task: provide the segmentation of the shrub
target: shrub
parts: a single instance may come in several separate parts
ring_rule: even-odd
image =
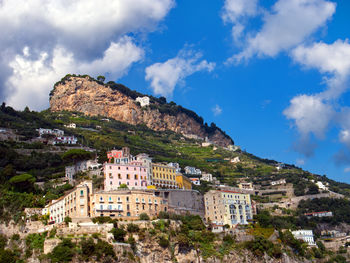
[[[68,262],[72,261],[72,259],[75,253],[74,248],[75,248],[73,243],[72,243],[70,239],[63,239],[63,241],[57,245],[49,255],[49,259],[50,258],[52,263],[64,262]]]
[[[131,223],[127,225],[127,231],[131,233],[138,232],[139,230],[139,226],[135,224]]]
[[[120,228],[113,228],[111,232],[113,234],[114,238],[115,241],[118,242],[124,242],[125,237],[126,233],[127,232]]]
[[[149,214],[143,213],[141,213],[139,217],[141,221],[142,220],[150,220],[150,219],[148,215]]]
[[[19,241],[20,239],[20,235],[18,234],[13,234],[11,238],[11,240],[15,241]]]
[[[158,241],[158,244],[163,248],[168,248],[170,243],[168,239],[164,236],[161,236]]]
[[[66,225],[69,225],[70,222],[72,222],[72,219],[68,216],[67,215],[64,219],[64,223],[65,221]]]

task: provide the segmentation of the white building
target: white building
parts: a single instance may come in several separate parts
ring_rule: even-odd
[[[316,184],[320,190],[328,191],[328,187],[327,186],[322,183],[324,182],[318,181],[314,184]]]
[[[78,139],[74,136],[57,136],[53,141],[52,143],[53,145],[60,144],[77,144]]]
[[[284,179],[279,179],[281,180],[273,181],[270,183],[272,186],[277,185],[286,184],[286,180]]]
[[[75,178],[73,176],[79,172],[84,172],[90,170],[98,169],[101,166],[94,160],[85,160],[87,161],[82,161],[77,163],[74,165],[65,167],[65,177],[70,181],[68,182],[73,183]]]
[[[63,130],[55,129],[49,129],[39,128],[38,131],[40,136],[47,134],[58,136],[62,136],[64,135],[64,131]]]
[[[153,185],[153,176],[152,163],[152,159],[149,155],[145,153],[141,153],[136,156],[136,161],[141,162],[142,162],[142,165],[147,168],[147,185]]]
[[[196,169],[195,167],[186,166],[185,169],[185,174],[197,175],[201,175],[201,173],[202,173],[200,169]]]
[[[240,161],[240,160],[239,156],[236,157],[230,160],[231,163],[239,163]]]
[[[67,125],[63,125],[68,128],[76,129],[76,124],[75,123],[71,123]]]
[[[148,106],[150,104],[150,100],[148,96],[143,96],[145,97],[137,97],[135,101],[140,103],[141,107]]]
[[[295,239],[297,239],[301,240],[305,242],[309,245],[312,246],[316,245],[314,241],[313,231],[311,230],[298,230],[296,231],[292,231],[292,233]]]
[[[56,223],[60,223],[64,222],[65,214],[65,206],[64,197],[62,197],[56,200],[52,200],[51,203],[46,206],[45,207],[42,211],[42,214],[45,215],[49,215],[49,222],[55,221],[54,222]]]
[[[213,177],[212,174],[208,173],[202,173],[202,176],[200,180],[204,181],[211,182],[213,181]]]

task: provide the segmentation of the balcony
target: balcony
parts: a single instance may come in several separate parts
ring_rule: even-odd
[[[101,209],[103,210],[100,209],[96,209],[96,212],[104,213],[105,212],[110,212],[108,213],[117,212],[123,212],[123,209]]]

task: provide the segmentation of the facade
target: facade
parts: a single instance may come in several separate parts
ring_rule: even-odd
[[[133,159],[130,153],[130,149],[127,147],[123,147],[122,150],[113,150],[107,153],[107,157],[109,161],[107,162],[112,163],[114,163],[112,162],[119,164],[126,164],[132,161]]]
[[[78,139],[74,136],[57,136],[53,141],[52,143],[53,145],[60,144],[77,144]]]
[[[185,169],[185,174],[197,175],[201,175],[201,173],[202,173],[200,169],[196,169],[195,167],[186,166]]]
[[[316,245],[314,241],[313,231],[311,230],[299,230],[295,231],[292,231],[292,233],[295,239],[297,239],[301,240],[305,242],[309,245],[311,246],[315,246]]]
[[[211,190],[204,195],[205,211],[205,218],[207,222],[210,222],[216,225],[228,225],[232,228],[238,224],[248,224],[249,220],[253,219],[253,214],[251,202],[249,194],[245,194],[232,191],[220,190]]]
[[[173,162],[167,164],[169,165],[167,166],[175,168],[176,173],[181,173],[181,169],[179,163],[171,163]]]
[[[65,208],[64,197],[62,197],[56,200],[52,200],[50,204],[46,206],[43,210],[43,215],[49,215],[49,222],[57,223],[61,223],[64,222],[65,214]]]
[[[179,189],[183,189],[190,190],[192,189],[192,185],[191,180],[187,177],[183,175],[179,174],[181,175],[177,174],[179,175],[176,175],[176,182],[178,186]]]
[[[202,173],[201,179],[200,180],[204,181],[211,182],[213,181],[213,177],[212,174],[208,173]]]
[[[85,160],[87,161],[82,161],[78,162],[75,164],[74,165],[65,167],[65,177],[70,181],[68,182],[73,183],[75,179],[74,175],[80,172],[84,172],[87,171],[91,169],[98,169],[100,165],[94,160]]]
[[[104,190],[108,191],[117,189],[123,184],[127,185],[129,189],[130,188],[139,189],[147,187],[147,167],[143,166],[142,162],[135,161],[126,164],[120,163],[104,163]]]
[[[197,185],[197,186],[201,184],[200,179],[198,178],[189,178],[191,182],[193,185]]]
[[[64,135],[64,131],[63,130],[55,129],[49,129],[39,128],[38,131],[40,136],[47,134],[58,136],[62,136]]]
[[[135,101],[140,103],[141,107],[148,106],[150,104],[150,100],[148,96],[143,96],[145,97],[137,97]]]
[[[252,183],[239,183],[238,185],[239,189],[252,190],[254,190],[253,185]]]
[[[286,180],[284,179],[279,179],[281,180],[273,181],[270,183],[272,186],[277,185],[286,184]]]
[[[153,191],[127,190],[114,190],[112,191],[104,191],[98,192],[93,195],[92,203],[93,211],[93,217],[103,216],[107,216],[119,218],[138,219],[141,213],[147,213],[150,217],[157,216],[160,211],[168,211],[167,204],[163,202],[163,198],[160,196],[156,196]]]
[[[146,167],[147,177],[147,186],[152,185],[153,180],[152,169],[152,158],[147,154],[143,153],[136,156],[136,161],[141,162],[144,167]]]
[[[152,163],[152,165],[153,185],[157,187],[158,188],[163,188],[174,189],[178,188],[178,186],[176,180],[176,169],[165,164],[156,163]]]
[[[334,214],[330,211],[323,211],[321,212],[317,212],[305,213],[304,215],[308,217],[308,218],[315,217],[332,217],[333,215]]]

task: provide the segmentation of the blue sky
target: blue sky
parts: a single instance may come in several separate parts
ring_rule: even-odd
[[[214,122],[231,136],[237,145],[258,156],[298,165],[307,170],[341,181],[350,182],[350,110],[349,106],[350,46],[347,39],[350,35],[349,1],[305,0],[230,0],[216,1],[130,0],[103,1],[98,4],[109,8],[102,9],[93,1],[76,1],[68,7],[61,1],[48,1],[47,5],[42,5],[43,0],[33,0],[27,5],[19,5],[20,0],[5,0],[0,9],[0,18],[10,36],[0,40],[0,57],[0,81],[3,87],[0,91],[0,98],[19,109],[27,105],[38,110],[48,108],[47,95],[53,84],[67,73],[89,74],[95,76],[102,74],[133,89],[148,94],[163,95],[177,103],[195,111],[209,123]],[[66,19],[62,22],[62,13]]]

